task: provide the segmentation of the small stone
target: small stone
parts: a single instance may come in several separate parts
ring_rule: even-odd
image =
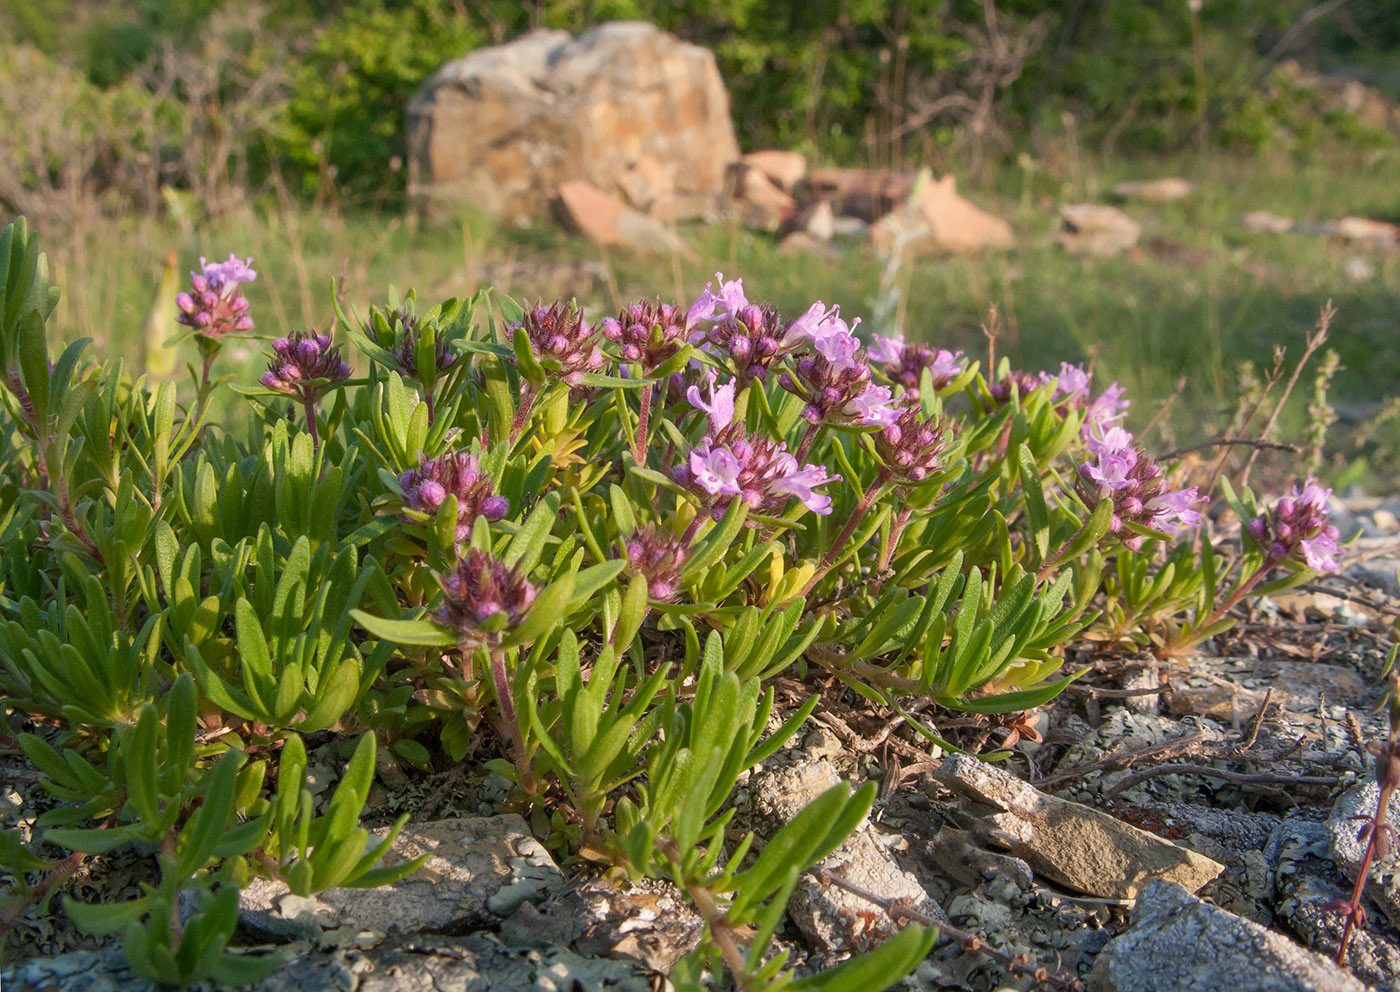
[[[517,814],[488,817],[452,819],[405,825],[383,863],[398,864],[427,852],[431,856],[415,873],[394,884],[371,889],[335,888],[304,898],[290,893],[284,883],[255,878],[241,892],[240,911],[244,924],[257,933],[289,939],[316,938],[321,931],[346,927],[378,933],[436,931],[510,915],[525,901],[540,901],[563,887],[562,873]],[[371,844],[386,834],[381,829],[371,833]]]
[[[1125,198],[1131,198],[1160,203],[1172,202],[1188,196],[1195,188],[1193,183],[1181,177],[1165,177],[1157,179],[1123,182],[1116,185],[1113,189],[1115,195]]]
[[[1105,898],[1134,898],[1146,883],[1156,878],[1183,883],[1193,892],[1220,874],[1224,865],[1089,807],[1045,794],[1005,771],[967,755],[955,755],[945,759],[933,777],[965,798],[992,806],[992,813],[982,812],[981,821],[992,829],[991,839],[998,839],[1043,876],[1079,892]]]
[[[834,236],[834,214],[830,203],[826,201],[820,201],[811,211],[806,220],[804,231],[819,242],[830,242]]]
[[[1110,257],[1123,254],[1136,246],[1141,235],[1141,225],[1122,211],[1112,206],[1093,204],[1063,204],[1060,208],[1062,228],[1059,238],[1061,244],[1070,254],[1086,254],[1101,257]]]
[[[907,901],[911,907],[936,919],[945,919],[941,908],[933,902],[915,877],[900,867],[865,819],[837,849],[800,880],[788,906],[788,914],[793,923],[821,952],[848,953],[871,942],[887,939],[897,933],[900,925],[872,903],[834,884],[823,884],[818,876],[823,869],[834,870],[856,886],[888,898]],[[842,780],[834,767],[825,758],[757,771],[750,780],[754,812],[776,831],[816,798]]]
[[[1344,264],[1344,269],[1348,279],[1354,282],[1367,282],[1375,276],[1375,267],[1365,259],[1357,257],[1349,257]]]
[[[1247,989],[1251,992],[1365,992],[1366,986],[1324,958],[1263,927],[1196,898],[1179,885],[1154,880],[1146,885],[1133,908],[1131,928],[1108,943],[1099,957],[1088,983],[1090,992],[1191,992],[1219,989]]]
[[[788,150],[766,149],[742,155],[741,162],[757,170],[773,183],[790,194],[807,173],[807,159],[800,153]]]
[[[1241,217],[1240,224],[1246,231],[1257,233],[1285,233],[1293,227],[1294,221],[1290,218],[1275,214],[1267,210],[1256,210],[1248,212]]]

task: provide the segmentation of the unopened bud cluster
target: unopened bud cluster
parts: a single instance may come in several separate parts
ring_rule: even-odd
[[[399,483],[402,490],[405,509],[429,516],[435,515],[449,495],[457,499],[456,540],[461,541],[468,539],[473,524],[478,517],[493,522],[504,518],[509,511],[508,500],[494,492],[491,478],[480,471],[477,457],[465,452],[459,452],[433,459],[423,458],[418,468],[407,471],[400,478]]]
[[[599,333],[584,320],[582,313],[575,304],[557,301],[549,307],[538,304],[524,313],[522,325],[530,341],[532,353],[545,367],[547,373],[561,380],[570,387],[579,387],[585,374],[600,372],[607,358],[597,345]]]
[[[472,547],[458,562],[455,569],[441,579],[445,598],[436,615],[440,623],[457,631],[461,645],[466,650],[499,641],[506,631],[518,625],[528,612],[536,597],[537,590],[521,573],[490,553]]]
[[[387,313],[386,318],[391,334],[391,340],[384,343],[401,369],[414,378],[420,378],[423,370],[419,369],[417,355],[419,340],[418,324],[420,319],[406,307]],[[436,371],[440,373],[449,370],[459,361],[459,357],[450,351],[448,339],[439,336],[434,339],[433,358]]]
[[[895,480],[919,484],[941,469],[941,457],[947,446],[947,429],[940,422],[925,420],[916,409],[905,409],[894,422],[875,435],[876,451],[887,473]]]
[[[663,602],[670,602],[678,599],[683,568],[689,556],[688,549],[678,536],[666,529],[649,523],[635,532],[622,545],[630,574],[646,579],[649,598]]]
[[[261,384],[267,388],[295,397],[304,404],[311,404],[333,384],[348,378],[351,374],[351,368],[341,360],[339,346],[332,346],[330,336],[313,332],[295,332],[288,337],[276,339],[273,343],[273,353],[266,372],[260,379]]]
[[[675,355],[687,341],[689,335],[687,314],[678,306],[657,301],[638,301],[623,309],[616,318],[605,318],[600,324],[603,337],[619,346],[619,354],[624,361],[640,365],[644,372],[649,372],[659,367]]]

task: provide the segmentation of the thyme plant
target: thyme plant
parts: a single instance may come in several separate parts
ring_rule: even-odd
[[[917,925],[868,955],[802,980],[771,943],[797,880],[855,829],[874,799],[872,786],[831,790],[763,845],[731,831],[735,782],[791,738],[818,700],[775,713],[776,678],[832,682],[902,714],[928,747],[954,748],[939,730],[940,714],[1020,715],[1066,688],[1065,646],[1083,638],[1173,653],[1225,629],[1235,603],[1335,566],[1335,535],[1316,484],[1263,513],[1247,492],[1229,500],[1242,520],[1242,549],[1181,540],[1202,522],[1206,499],[1140,448],[1122,425],[1127,398],[1074,365],[1040,375],[893,338],[864,343],[840,312],[818,303],[791,320],[721,276],[690,301],[640,301],[599,319],[570,302],[524,304],[490,292],[424,307],[412,293],[362,314],[335,309],[332,329],[288,328],[270,341],[268,372],[249,383],[216,374],[224,340],[262,326],[239,289],[256,278],[252,260],[204,263],[173,303],[200,356],[187,391],[88,357],[87,340],[51,355],[49,322],[58,293],[22,219],[0,234],[0,684],[4,747],[21,749],[52,800],[31,834],[5,830],[0,850],[11,879],[0,927],[56,896],[75,861],[137,843],[157,852],[159,874],[134,901],[101,907],[63,901],[73,922],[92,933],[119,932],[133,969],[152,980],[249,982],[281,959],[231,950],[239,886],[254,874],[283,880],[295,893],[398,879],[417,865],[378,866],[401,822],[376,844],[359,824],[377,762],[441,769],[472,760],[506,775],[555,848],[639,876],[673,879],[706,921],[706,940],[671,976],[683,988],[725,973],[740,990],[882,988],[911,970],[935,937]],[[339,786],[319,814],[306,784],[306,734],[358,738]],[[210,422],[210,396],[229,388],[247,396],[247,417]]]

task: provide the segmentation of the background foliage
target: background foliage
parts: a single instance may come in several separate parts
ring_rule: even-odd
[[[1341,113],[1318,124],[1318,107],[1274,72],[1284,58],[1359,70],[1384,87],[1400,41],[1400,8],[1375,1],[1314,5],[1308,0],[1226,0],[1205,4],[1197,15],[1179,0],[1003,0],[876,0],[799,2],[795,0],[541,0],[532,4],[430,0],[274,0],[245,25],[245,58],[282,74],[272,122],[246,136],[267,175],[279,175],[300,195],[394,196],[403,189],[403,107],[417,86],[443,62],[540,26],[578,30],[605,19],[642,18],[713,49],[733,96],[736,124],[744,147],[792,146],[841,162],[958,158],[979,167],[1035,144],[1039,132],[1061,128],[1067,111],[1089,139],[1126,151],[1172,151],[1199,141],[1248,150],[1276,144],[1307,146],[1326,140],[1383,141]],[[72,0],[15,0],[0,11],[0,27],[10,39],[78,72],[97,90],[153,89],[141,72],[167,48],[195,51],[233,6],[218,0],[131,0],[94,7]],[[173,149],[155,149],[154,157],[173,157]]]

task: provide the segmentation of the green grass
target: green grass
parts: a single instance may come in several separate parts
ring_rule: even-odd
[[[910,336],[984,355],[980,321],[994,302],[1007,322],[996,348],[1024,368],[1049,368],[1095,355],[1101,383],[1117,378],[1137,401],[1129,423],[1140,428],[1182,377],[1187,387],[1172,411],[1171,427],[1182,444],[1207,436],[1224,422],[1238,401],[1238,363],[1269,364],[1275,344],[1297,355],[1325,300],[1334,299],[1339,311],[1330,342],[1344,363],[1333,393],[1345,412],[1371,410],[1400,389],[1400,253],[1294,234],[1248,234],[1237,223],[1247,210],[1266,209],[1301,220],[1335,219],[1347,215],[1400,219],[1394,157],[1373,162],[1205,159],[1094,162],[1079,171],[1006,169],[964,194],[1013,222],[1019,245],[1003,255],[919,259],[901,270],[902,329]],[[839,257],[780,257],[770,237],[724,225],[685,230],[694,259],[646,258],[601,250],[547,228],[507,232],[479,219],[425,229],[396,216],[303,211],[253,210],[202,230],[151,217],[130,218],[62,239],[44,238],[64,296],[54,325],[63,337],[92,336],[101,354],[119,353],[140,368],[142,327],[151,311],[173,317],[173,308],[159,288],[167,253],[176,252],[180,279],[199,255],[253,254],[261,275],[249,293],[260,332],[271,335],[304,326],[330,326],[330,280],[339,278],[345,298],[359,307],[384,300],[389,286],[416,287],[424,299],[469,293],[480,283],[472,270],[489,262],[497,289],[519,296],[574,294],[596,314],[612,310],[617,300],[649,295],[692,297],[717,270],[744,278],[748,293],[795,314],[816,298],[841,305],[847,317],[871,314],[883,263],[858,245]],[[1178,203],[1124,205],[1145,227],[1140,254],[1107,260],[1068,257],[1056,242],[1059,202],[1104,201],[1114,182],[1175,174],[1198,181],[1196,193]],[[602,264],[603,278],[550,277],[549,267],[578,259]],[[1359,283],[1346,274],[1349,259],[1362,259],[1375,274]],[[1285,425],[1300,423],[1307,398],[1297,395]],[[235,356],[252,366],[259,359],[252,343]]]

